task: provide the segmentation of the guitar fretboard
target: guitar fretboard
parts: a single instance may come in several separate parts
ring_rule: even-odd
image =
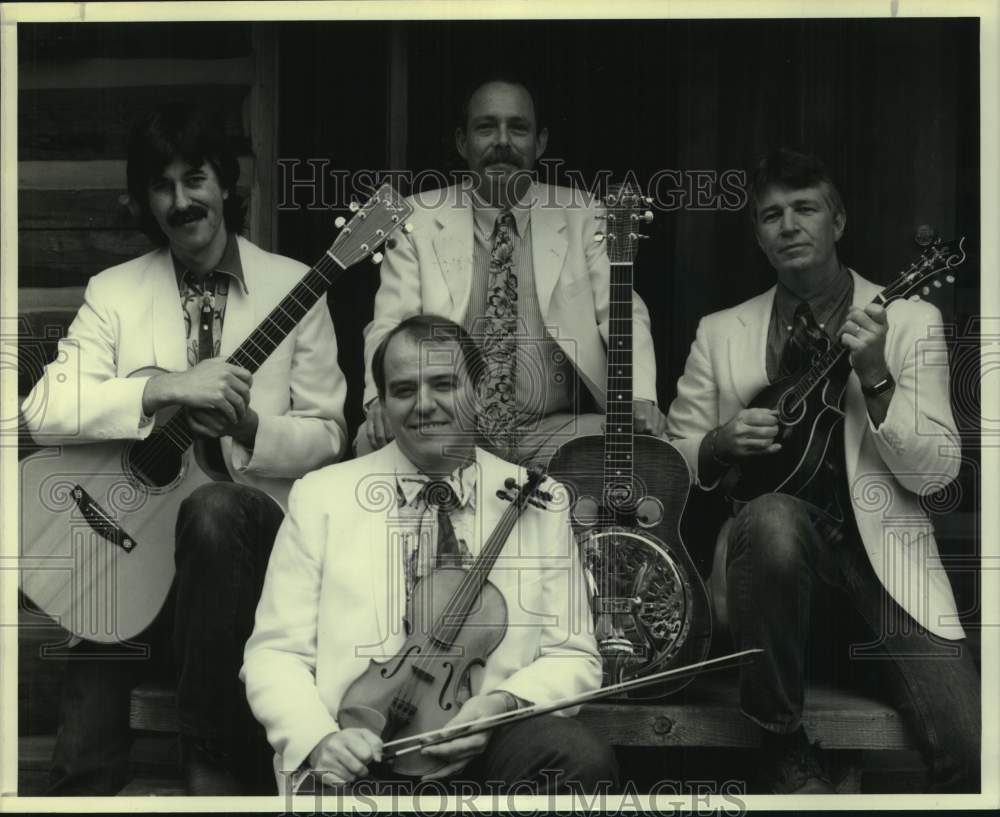
[[[261,323],[227,359],[229,363],[243,367],[252,373],[256,372],[269,356],[292,331],[324,294],[345,269],[328,253],[313,267],[274,308]],[[178,412],[154,433],[163,437],[181,453],[193,443],[193,433],[187,423],[183,412]]]

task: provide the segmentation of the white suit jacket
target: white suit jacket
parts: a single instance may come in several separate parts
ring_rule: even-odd
[[[529,194],[533,203],[530,212],[534,277],[543,321],[602,408],[605,400],[606,346],[609,324],[609,264],[605,244],[593,241],[596,233],[607,233],[600,211],[584,194],[567,188],[534,185]],[[381,283],[375,299],[373,320],[365,329],[366,386],[363,400],[366,406],[377,394],[371,372],[371,359],[384,336],[406,317],[420,313],[440,314],[462,325],[467,315],[471,291],[474,244],[474,220],[469,191],[455,186],[410,197],[412,233],[399,233],[394,248],[387,250],[381,266]],[[656,401],[656,368],[647,308],[639,296],[633,292],[633,390],[635,398]]]
[[[142,396],[148,377],[128,377],[137,370],[153,365],[171,372],[187,370],[186,334],[173,264],[168,249],[162,248],[93,276],[88,282],[84,302],[59,347],[59,354],[25,402],[25,418],[33,437],[41,444],[68,444],[120,439],[143,439],[152,432],[152,423],[142,424]],[[325,297],[321,298],[253,376],[251,405],[261,417],[252,454],[228,437],[221,439],[224,459],[233,480],[261,488],[284,506],[292,479],[337,459],[345,448],[346,428],[342,412],[347,386],[337,362],[337,344]],[[221,341],[221,356],[232,353],[309,269],[297,261],[263,251],[244,238],[237,239],[247,292],[234,285],[229,291]]]
[[[290,510],[276,538],[251,638],[246,645],[242,672],[252,712],[266,728],[279,770],[296,770],[322,738],[339,728],[336,717],[346,688],[365,671],[370,659],[385,660],[398,653],[405,639],[402,622],[405,611],[404,556],[397,531],[395,476],[398,448],[395,442],[367,456],[321,469],[296,482],[290,496]],[[545,703],[601,687],[602,673],[578,556],[565,507],[544,510],[528,505],[509,538],[489,577],[505,598],[509,611],[506,635],[471,686],[474,695],[501,688],[532,702]],[[477,450],[476,525],[483,534],[467,544],[475,557],[509,503],[495,497],[507,476],[524,481],[525,471],[482,450]]]
[[[845,397],[844,435],[846,470],[857,526],[875,573],[888,592],[915,620],[935,634],[951,639],[964,637],[949,580],[939,557],[932,526],[918,499],[941,489],[957,476],[960,464],[960,443],[950,406],[948,356],[940,326],[943,319],[935,306],[923,302],[897,301],[888,307],[889,325],[885,350],[887,365],[897,384],[885,419],[876,430],[871,422],[857,376],[851,373]],[[776,287],[754,298],[701,319],[668,419],[668,433],[685,458],[698,485],[698,451],[706,432],[730,420],[768,384],[765,366],[767,334]],[[852,271],[854,282],[853,305],[864,306],[882,289]]]

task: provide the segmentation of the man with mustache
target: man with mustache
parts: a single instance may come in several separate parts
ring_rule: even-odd
[[[68,662],[49,795],[115,794],[129,778],[129,694],[139,680],[168,666],[176,671],[181,747],[189,793],[213,795],[274,792],[266,739],[249,712],[238,673],[269,555],[293,479],[341,457],[347,440],[342,408],[347,387],[337,363],[336,339],[325,299],[314,306],[254,374],[225,360],[308,271],[302,263],[263,251],[241,236],[245,211],[236,191],[240,165],[218,124],[192,105],[169,105],[145,117],[132,130],[127,165],[128,189],[143,231],[159,246],[155,251],[91,277],[81,308],[37,390],[48,395],[45,410],[30,417],[31,432],[40,441],[66,444],[149,437],[157,411],[175,406],[184,409],[202,462],[217,472],[219,481],[201,486],[183,502],[176,524],[176,577],[171,596],[153,624],[129,645],[77,644]],[[165,370],[151,376],[128,376],[151,365]],[[148,658],[135,658],[140,646],[148,648]]]
[[[813,660],[834,652],[828,642],[814,643],[816,623],[834,630],[841,651],[850,653],[852,679],[874,670],[880,691],[888,692],[917,739],[928,766],[929,786],[936,791],[978,791],[980,756],[979,678],[921,498],[951,482],[958,475],[960,444],[949,402],[947,355],[940,341],[941,314],[931,304],[897,300],[887,308],[871,303],[881,288],[842,264],[835,247],[847,223],[843,202],[823,163],[814,156],[781,149],[762,160],[750,175],[750,207],[756,239],[777,274],[777,285],[751,300],[702,319],[668,416],[668,429],[702,489],[713,489],[739,464],[781,450],[777,411],[746,406],[770,382],[806,369],[817,348],[838,342],[850,351],[851,372],[845,392],[843,429],[835,428],[819,474],[796,496],[772,492],[735,507],[735,517],[723,528],[711,582],[725,608],[737,649],[763,647],[764,656],[740,672],[740,701],[744,714],[761,727],[760,789],[776,793],[828,793],[834,790],[801,723],[805,671]]]
[[[483,409],[475,429],[491,452],[513,461],[546,460],[555,447],[575,435],[600,433],[605,399],[606,342],[609,319],[609,264],[605,247],[594,236],[607,230],[597,207],[581,192],[534,183],[531,171],[548,145],[548,131],[538,120],[535,99],[520,79],[497,77],[473,87],[455,134],[456,149],[468,166],[470,182],[411,197],[413,232],[401,237],[385,255],[372,321],[365,330],[366,386],[364,396],[367,418],[356,439],[358,454],[382,447],[393,438],[377,398],[371,374],[371,357],[385,335],[409,314],[438,313],[464,326],[482,345],[487,371],[480,394]],[[662,434],[666,420],[656,406],[656,372],[648,313],[641,299],[633,294],[634,429],[639,433]]]

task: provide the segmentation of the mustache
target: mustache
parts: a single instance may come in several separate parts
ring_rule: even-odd
[[[514,164],[520,166],[521,164],[520,156],[513,151],[513,149],[507,146],[497,146],[489,150],[484,159],[485,163],[503,163]]]
[[[172,226],[179,226],[203,218],[207,215],[207,211],[202,207],[197,205],[193,205],[183,210],[175,211],[168,215],[167,220],[168,224]]]

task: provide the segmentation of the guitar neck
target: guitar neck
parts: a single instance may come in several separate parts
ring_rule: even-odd
[[[244,368],[252,373],[256,372],[277,347],[294,329],[345,269],[331,254],[327,253],[274,308],[271,312],[228,358],[227,362]],[[175,449],[182,453],[192,445],[194,436],[186,421],[185,412],[179,411],[166,423],[158,429],[157,433],[165,437]]]
[[[629,261],[611,262],[608,349],[606,388],[604,482],[606,486],[610,484],[630,485],[633,473],[633,332],[632,315],[633,263]]]

